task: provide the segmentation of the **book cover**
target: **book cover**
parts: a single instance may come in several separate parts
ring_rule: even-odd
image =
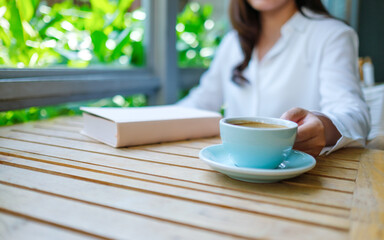
[[[171,105],[164,106],[144,107],[120,108],[110,108],[82,107],[84,124],[83,134],[114,147],[118,147],[133,146],[182,140],[215,136],[219,135],[219,121],[221,117],[220,113]]]

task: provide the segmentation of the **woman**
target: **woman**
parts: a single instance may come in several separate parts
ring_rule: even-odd
[[[364,146],[369,129],[369,114],[359,86],[357,60],[357,37],[354,31],[344,23],[330,17],[320,0],[231,0],[230,15],[234,30],[225,36],[208,71],[202,76],[200,85],[178,104],[179,105],[218,111],[224,105],[226,116],[260,116],[279,117],[297,122],[299,126],[294,148],[308,153],[314,156],[346,146]]]

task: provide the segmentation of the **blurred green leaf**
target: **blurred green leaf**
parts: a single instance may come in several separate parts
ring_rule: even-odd
[[[63,19],[63,16],[61,14],[57,13],[57,14],[53,16],[54,17],[47,21],[49,22],[44,22],[42,23],[40,28],[37,28],[38,31],[40,36],[43,38],[47,37],[46,32],[47,29]]]
[[[117,38],[116,42],[116,46],[112,53],[111,58],[112,59],[114,60],[120,57],[121,56],[123,47],[130,42],[129,36],[130,32],[130,30],[131,29],[127,28],[121,32]]]
[[[144,53],[144,49],[143,45],[139,42],[133,42],[131,43],[133,50],[131,58],[131,62],[132,64],[136,64],[140,66],[144,64],[145,62],[145,58],[142,56],[146,55]]]
[[[17,6],[19,10],[20,16],[21,21],[30,21],[34,14],[35,9],[34,2],[35,1],[29,0],[17,0],[16,3]]]
[[[19,11],[16,5],[16,0],[10,0],[8,5],[11,13],[10,24],[10,29],[12,33],[12,34],[16,41],[19,47],[20,46],[24,46],[25,44],[24,37],[24,33],[21,20]]]
[[[69,66],[67,67],[78,68],[83,68],[87,67],[89,63],[88,61],[80,60],[74,59],[76,60],[69,60],[67,64]]]
[[[126,12],[127,9],[131,6],[134,1],[135,0],[119,0],[118,7],[118,8],[120,11],[121,12]]]
[[[39,4],[40,0],[31,0],[32,5],[35,10]]]
[[[101,62],[104,62],[105,60],[105,54],[107,49],[106,47],[106,43],[108,39],[107,35],[102,31],[93,31],[91,35],[93,46],[94,44],[94,52]]]
[[[117,14],[112,24],[118,28],[124,28],[124,18],[125,14],[134,1],[135,0],[119,0],[116,12]]]
[[[115,7],[107,0],[90,0],[90,1],[92,8],[92,9],[105,13],[113,13],[115,11],[116,7]]]
[[[213,6],[209,4],[207,4],[203,6],[203,16],[206,18],[208,18],[212,15],[213,11]]]
[[[1,39],[3,44],[8,47],[9,45],[10,47],[11,42],[11,38],[6,34],[3,28],[0,28],[0,39]]]

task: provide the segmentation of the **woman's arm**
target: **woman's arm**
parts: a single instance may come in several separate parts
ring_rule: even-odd
[[[343,147],[361,147],[365,146],[365,141],[370,129],[370,117],[368,107],[364,100],[360,85],[358,69],[358,40],[357,35],[352,28],[347,27],[332,33],[324,47],[323,60],[320,69],[320,76],[321,112],[330,120],[340,133],[341,137],[337,142],[328,152],[334,151]]]
[[[319,89],[321,97],[321,113],[317,112],[312,112],[302,109],[295,108],[288,111],[281,116],[283,118],[298,122],[299,126],[295,148],[311,154],[315,156],[325,152],[331,152],[343,147],[350,146],[364,146],[370,127],[370,121],[368,108],[362,96],[359,82],[357,64],[358,55],[357,52],[357,35],[351,28],[344,26],[338,28],[333,25],[334,29],[330,29],[329,34],[326,34],[325,42],[322,46],[313,46],[316,47],[321,47],[322,55],[322,59],[319,70]]]
[[[328,117],[320,113],[307,111],[307,110],[299,108],[293,108],[284,113],[281,118],[293,121],[299,125],[296,139],[294,149],[300,150],[312,155],[313,156],[318,156],[321,152],[325,146],[331,146],[335,145],[340,138],[341,134],[332,122]]]
[[[225,36],[216,52],[216,55],[209,68],[202,76],[199,84],[196,88],[192,89],[190,93],[183,99],[176,104],[183,106],[202,109],[215,111],[219,111],[222,106],[224,101],[223,96],[223,70],[226,66],[228,61],[229,54],[233,49],[237,42],[238,42],[236,33],[232,31]]]

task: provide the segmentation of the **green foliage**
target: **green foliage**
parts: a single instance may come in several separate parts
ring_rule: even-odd
[[[128,10],[134,0],[92,0],[87,4],[80,6],[73,4],[73,0],[66,0],[49,7],[45,1],[31,0],[0,0],[0,64],[9,67],[32,67],[61,66],[81,68],[91,65],[125,66],[129,64],[141,67],[145,63],[143,41],[143,30],[145,14],[141,9],[130,12]],[[138,50],[132,50],[132,46],[136,46]]]
[[[72,0],[66,0],[49,7],[45,1],[35,0],[0,0],[0,65],[7,67],[39,67],[56,66],[82,68],[95,65],[110,66],[123,66],[129,65],[141,66],[145,64],[145,49],[143,43],[145,12],[139,9],[132,12],[128,10],[134,0],[90,0],[88,4],[79,6],[74,4]],[[226,30],[225,26],[212,18],[213,7],[209,4],[202,6],[195,2],[187,4],[177,19],[176,31],[177,35],[177,48],[179,52],[179,67],[200,67],[209,65],[215,50]],[[115,96],[116,97],[90,102],[72,103],[55,106],[43,107],[35,107],[13,111],[0,112],[0,126],[54,117],[62,115],[77,115],[81,113],[79,106],[96,106],[100,107],[109,106],[115,107],[146,106],[146,99],[142,94],[129,97]]]
[[[145,51],[143,43],[145,12],[139,9],[132,12],[128,10],[134,0],[90,0],[88,4],[75,5],[72,0],[66,0],[49,7],[45,1],[33,0],[0,0],[0,65],[11,67],[33,67],[62,66],[80,68],[97,65],[118,66],[124,66],[128,64],[142,67],[145,63]],[[179,52],[179,65],[183,67],[208,66],[225,30],[224,24],[211,18],[213,7],[208,4],[201,6],[196,2],[191,2],[186,5],[183,11],[177,18],[177,48]]]
[[[176,32],[177,34],[177,49],[179,53],[179,66],[184,67],[208,67],[213,57],[216,48],[220,42],[226,30],[226,27],[223,22],[215,21],[212,17],[213,8],[212,5],[208,4],[202,6],[196,2],[191,2],[185,6],[183,11],[177,18]]]

